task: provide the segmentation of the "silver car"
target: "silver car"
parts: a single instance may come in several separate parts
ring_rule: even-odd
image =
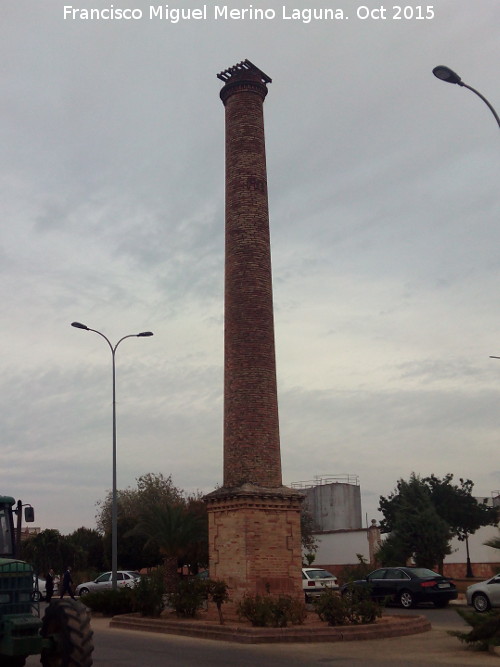
[[[106,572],[99,576],[96,580],[80,584],[76,587],[75,592],[76,595],[84,596],[90,592],[95,592],[112,588],[112,572]],[[132,587],[136,585],[140,579],[140,573],[133,571],[117,571],[117,588]]]
[[[500,607],[500,573],[485,581],[474,584],[467,588],[466,593],[467,604],[473,606],[477,612],[486,612],[492,607]]]

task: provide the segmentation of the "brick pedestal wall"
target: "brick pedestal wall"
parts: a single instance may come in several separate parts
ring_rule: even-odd
[[[301,572],[300,510],[302,497],[287,488],[277,491],[257,489],[247,485],[232,493],[216,492],[208,497],[210,557],[209,570],[211,578],[222,579],[230,586],[230,595],[233,602],[239,602],[245,593],[264,594],[269,590],[273,595],[283,593],[303,600]]]

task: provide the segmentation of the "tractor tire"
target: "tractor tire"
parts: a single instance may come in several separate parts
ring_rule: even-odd
[[[40,662],[45,667],[89,667],[93,664],[92,655],[93,650],[92,631],[90,627],[90,617],[86,608],[81,602],[71,599],[52,601],[46,610],[42,623],[41,637],[51,639],[51,647],[42,649]]]

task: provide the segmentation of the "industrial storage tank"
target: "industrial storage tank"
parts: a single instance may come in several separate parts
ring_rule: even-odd
[[[344,474],[342,475],[333,475],[317,476],[311,481],[294,483],[291,487],[299,489],[306,497],[304,501],[312,516],[318,531],[358,530],[363,528],[362,523],[361,496],[358,475]]]

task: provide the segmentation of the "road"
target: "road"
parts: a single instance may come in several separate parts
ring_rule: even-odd
[[[108,619],[97,618],[92,621],[94,632],[94,666],[99,667],[186,667],[267,667],[300,667],[330,665],[337,667],[353,667],[364,665],[376,667],[400,667],[406,665],[417,667],[452,665],[456,667],[500,667],[499,658],[490,654],[474,652],[467,649],[455,638],[447,634],[447,630],[464,627],[463,622],[453,609],[438,610],[419,608],[419,613],[425,614],[431,621],[433,628],[430,632],[407,637],[354,642],[337,643],[245,645],[209,640],[193,639],[143,632],[110,629]],[[27,660],[26,667],[33,667],[40,663],[38,657],[32,656]],[[402,614],[416,613],[394,608],[386,612]]]

